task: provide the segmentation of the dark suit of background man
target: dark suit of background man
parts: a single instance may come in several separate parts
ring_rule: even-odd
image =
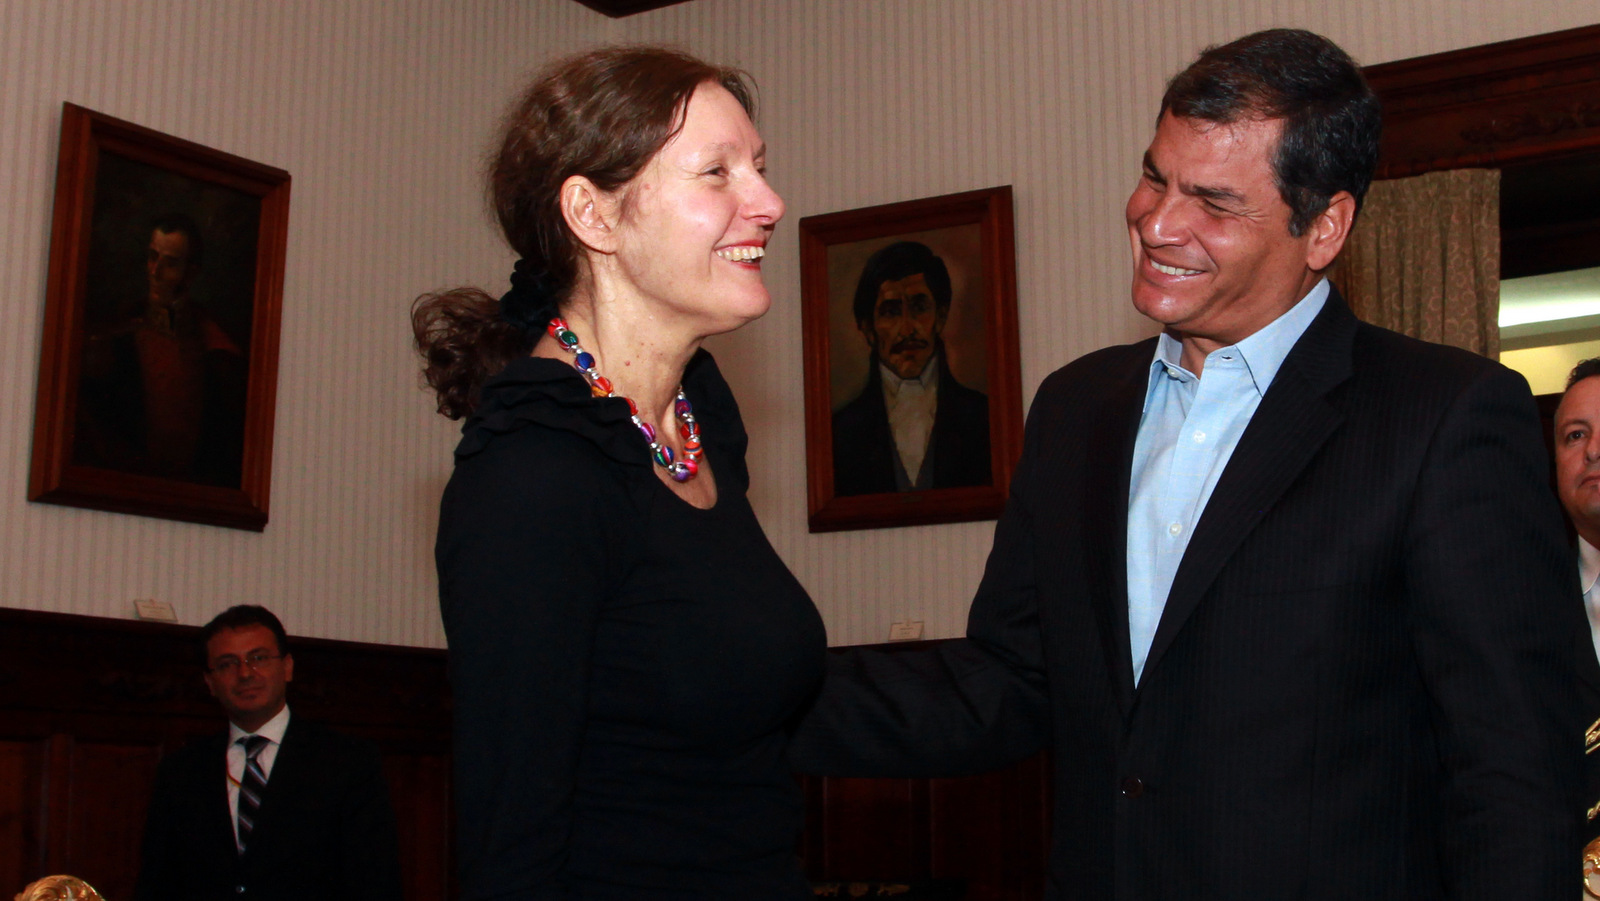
[[[1589,628],[1582,632],[1579,669],[1582,700],[1586,722],[1587,790],[1584,803],[1589,845],[1585,850],[1584,876],[1592,897],[1600,897],[1600,590],[1596,590],[1600,577],[1600,358],[1582,361],[1572,370],[1556,413],[1554,427],[1557,493],[1577,534],[1577,571]]]
[[[987,396],[956,381],[947,365],[941,336],[948,319],[952,295],[946,263],[924,244],[909,241],[892,244],[875,252],[864,265],[853,300],[853,316],[869,349],[868,380],[863,392],[833,415],[834,495],[841,496],[991,484]]]
[[[141,871],[134,896],[141,901],[208,901],[239,898],[300,901],[401,898],[395,819],[377,756],[369,746],[289,713],[285,687],[293,677],[294,663],[282,625],[272,613],[259,606],[233,606],[202,629],[207,685],[229,716],[229,733],[199,741],[162,760],[145,826]],[[256,758],[267,779],[251,827],[241,836],[238,822],[243,788],[248,786],[243,738],[253,734],[272,739]]]
[[[1170,83],[1126,213],[1134,307],[1164,328],[1159,338],[1088,354],[1047,378],[1031,408],[1022,458],[969,621],[968,638],[921,654],[850,653],[833,660],[822,696],[791,747],[801,770],[912,775],[978,771],[1051,746],[1055,794],[1049,899],[1312,901],[1577,898],[1581,753],[1572,638],[1580,607],[1527,383],[1496,363],[1460,350],[1423,343],[1359,322],[1321,276],[1343,246],[1376,164],[1379,106],[1354,63],[1328,40],[1304,31],[1270,30],[1209,49]]]

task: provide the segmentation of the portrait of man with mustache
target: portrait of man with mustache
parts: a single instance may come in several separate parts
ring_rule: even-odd
[[[856,327],[870,351],[867,382],[860,394],[833,414],[832,441],[835,496],[846,496],[992,484],[987,400],[983,393],[958,383],[947,364],[941,335],[948,321],[952,296],[950,275],[945,262],[924,243],[902,240],[876,251],[864,264],[854,295],[852,309]]]

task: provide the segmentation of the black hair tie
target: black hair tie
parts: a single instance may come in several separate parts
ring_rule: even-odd
[[[536,334],[543,331],[557,312],[555,287],[546,271],[535,263],[526,259],[518,259],[510,279],[512,289],[500,298],[500,316],[509,323],[528,333]]]

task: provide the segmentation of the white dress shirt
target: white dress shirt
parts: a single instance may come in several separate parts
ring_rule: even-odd
[[[1600,658],[1600,592],[1596,592],[1596,584],[1600,577],[1600,550],[1580,536],[1578,540],[1579,548],[1579,575],[1587,614],[1591,630],[1591,635],[1596,654]]]
[[[1139,684],[1167,598],[1191,536],[1227,463],[1284,360],[1325,304],[1330,288],[1324,278],[1290,309],[1256,333],[1206,356],[1200,376],[1181,367],[1182,343],[1165,332],[1159,335],[1150,369],[1145,404],[1132,458],[1127,528],[1126,560],[1130,645],[1135,685]]]
[[[290,720],[290,712],[287,703],[282,710],[254,733],[249,733],[230,723],[226,756],[227,764],[227,787],[230,815],[233,822],[236,846],[238,845],[238,802],[241,783],[245,773],[247,755],[244,747],[238,743],[238,739],[251,735],[257,735],[270,739],[269,744],[258,753],[257,760],[265,777],[270,778],[277,753]]]
[[[933,354],[917,378],[901,379],[885,365],[879,364],[885,407],[898,454],[909,483],[916,485],[925,458],[936,412],[938,379],[938,354]]]

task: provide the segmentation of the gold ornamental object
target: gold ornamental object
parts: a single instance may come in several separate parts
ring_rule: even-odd
[[[25,887],[22,892],[15,896],[15,901],[105,901],[95,889],[80,878],[67,875],[54,875],[42,878]],[[1586,874],[1588,871],[1588,857],[1586,853]]]
[[[1600,899],[1600,838],[1595,838],[1586,845],[1583,852],[1583,871],[1585,899]]]

